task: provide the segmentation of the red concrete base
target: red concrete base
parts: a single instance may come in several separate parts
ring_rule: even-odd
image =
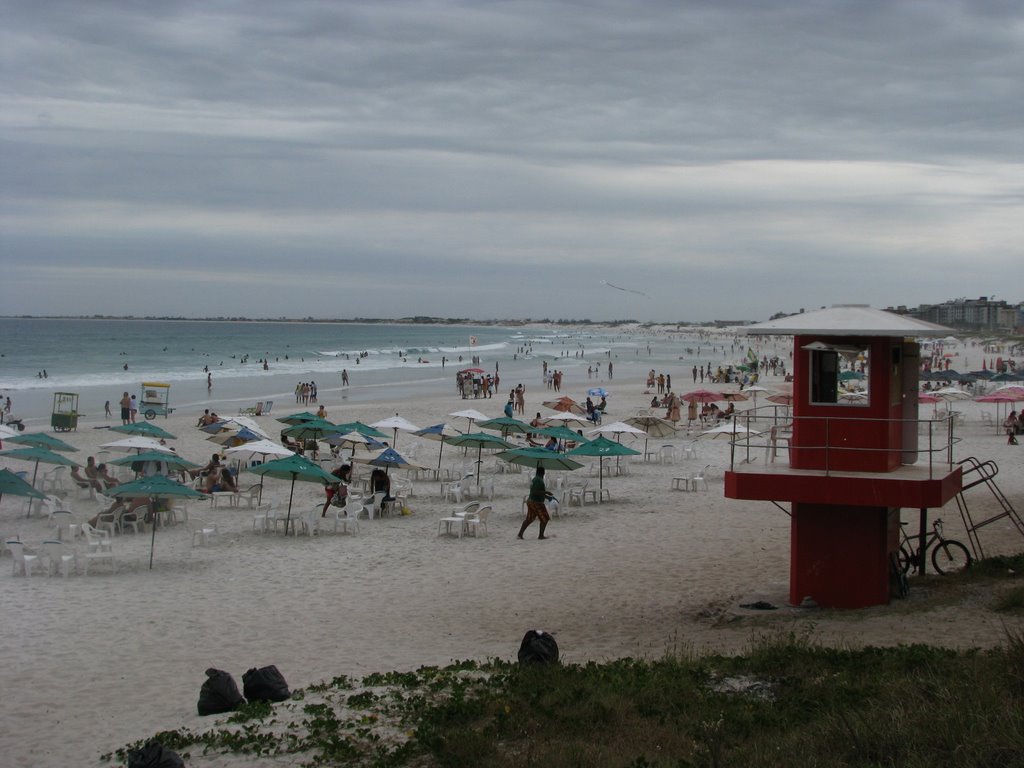
[[[794,502],[792,506],[790,602],[800,604],[807,596],[825,608],[858,608],[889,603],[890,598],[889,575],[889,553],[898,548],[899,508],[845,506]]]

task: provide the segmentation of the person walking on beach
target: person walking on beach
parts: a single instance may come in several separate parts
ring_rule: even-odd
[[[523,534],[536,518],[540,521],[538,539],[546,539],[545,530],[550,518],[545,503],[551,496],[547,492],[544,482],[545,470],[542,466],[538,466],[534,477],[531,483],[527,504],[527,515],[516,537],[523,540]]]
[[[131,414],[130,410],[132,402],[128,392],[125,391],[119,403],[121,411],[121,416],[122,424],[127,426],[131,421]]]
[[[349,386],[349,376],[347,372],[347,369],[343,369],[341,376],[343,388]]]
[[[104,408],[105,418],[108,419],[112,416],[110,402],[108,399],[105,403]]]

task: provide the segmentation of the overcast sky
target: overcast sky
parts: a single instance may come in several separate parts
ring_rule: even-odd
[[[0,314],[137,314],[197,316],[567,318],[660,320],[764,319],[773,313],[853,301],[881,307],[987,295],[1016,302],[1024,298],[1024,4],[981,0],[901,2],[556,1],[341,0],[160,0],[0,0],[0,159],[2,166]]]

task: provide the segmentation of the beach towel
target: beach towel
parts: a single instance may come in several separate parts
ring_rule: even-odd
[[[259,669],[251,668],[243,676],[243,689],[245,697],[249,702],[258,701],[267,701],[278,702],[286,700],[291,696],[287,683],[276,666],[271,665]]]
[[[198,714],[202,716],[213,714],[218,714],[235,710],[245,702],[239,690],[236,683],[230,673],[213,668],[206,669],[207,680],[202,685],[197,706]]]

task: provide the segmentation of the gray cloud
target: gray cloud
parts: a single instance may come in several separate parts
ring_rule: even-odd
[[[1022,11],[1012,3],[716,2],[231,2],[9,3],[0,39],[0,154],[3,166],[0,248],[5,266],[0,312],[304,315],[334,316],[427,314],[482,317],[568,317],[661,319],[761,318],[774,311],[852,300],[883,305],[995,293],[1019,260],[1022,211]],[[651,299],[606,290],[600,280],[642,287]]]

